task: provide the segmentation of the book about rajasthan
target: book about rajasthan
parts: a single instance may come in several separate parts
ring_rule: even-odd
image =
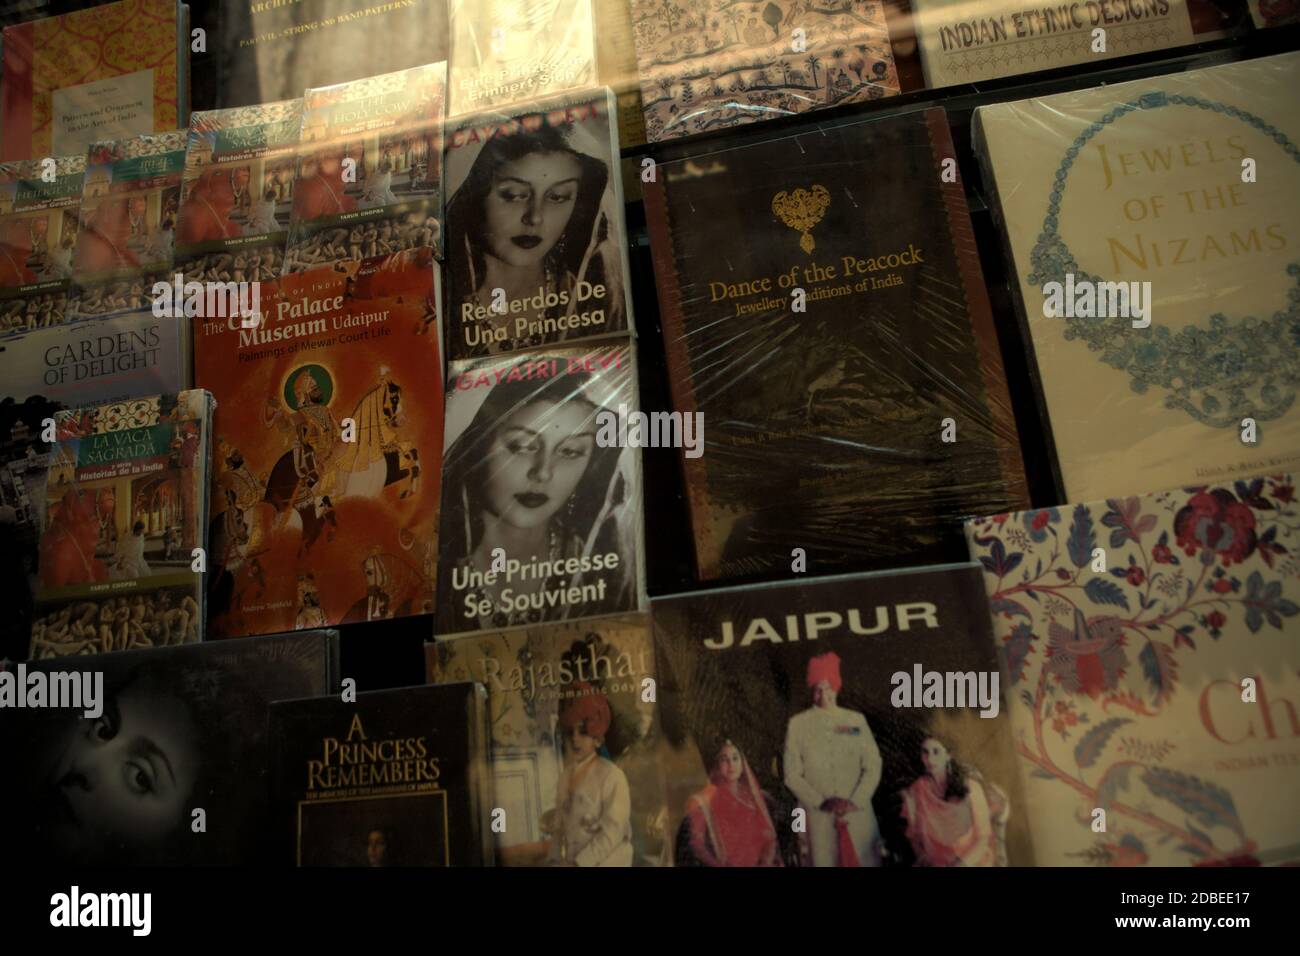
[[[261,320],[196,320],[196,375],[227,404],[216,420],[217,447],[213,475],[214,520],[210,532],[212,637],[252,634],[429,613],[432,609],[443,419],[441,364],[437,334],[437,267],[428,248],[394,256],[284,277],[269,294],[263,289]]]

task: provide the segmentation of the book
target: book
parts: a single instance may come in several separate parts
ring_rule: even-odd
[[[1270,28],[1300,22],[1300,11],[1291,0],[1248,0],[1248,7],[1253,22],[1256,28]]]
[[[1129,4],[1074,3],[1052,7],[1029,7],[1005,0],[982,4],[976,11],[962,0],[911,0],[912,21],[924,68],[927,86],[931,89],[1094,62],[1190,44],[1195,38],[1187,0],[1143,0]]]
[[[84,155],[0,164],[0,336],[60,324],[65,320],[73,244],[75,240],[84,174]]]
[[[644,608],[644,557],[641,506],[642,496],[639,447],[628,441],[633,421],[644,417],[638,410],[634,350],[629,344],[594,344],[452,363],[448,378],[435,634],[440,637],[640,610]],[[638,434],[647,435],[650,427],[642,422]]]
[[[1300,321],[1296,297],[1300,224],[1300,170],[1290,146],[1300,134],[1300,105],[1292,94],[1300,80],[1300,54],[1287,54],[977,109],[974,136],[1011,264],[1043,418],[1048,424],[1062,500],[1084,501],[1300,467],[1300,412],[1294,408],[1300,355],[1289,330]]]
[[[187,7],[173,0],[122,0],[114,3],[6,27],[3,32],[3,70],[0,74],[0,160],[22,160],[81,153],[96,142],[176,129],[188,117],[187,92],[189,39]]]
[[[1300,679],[1296,671],[1295,639],[1300,622],[1300,572],[1295,475],[1281,474],[976,519],[965,526],[971,553],[981,564],[997,646],[1007,682],[1006,695],[1039,863],[1047,865],[1256,865],[1300,861],[1300,822],[1292,810],[1300,796],[1295,747]]]
[[[186,133],[178,130],[159,134],[147,134],[120,141],[95,143],[88,151],[77,235],[72,256],[73,279],[68,294],[67,320],[102,317],[153,308],[155,282],[173,282],[174,241],[185,155]]]
[[[281,274],[288,231],[297,145],[302,115],[301,99],[243,108],[196,112],[191,115],[175,237],[175,268],[188,281],[229,282],[258,282],[274,280]]]
[[[375,75],[377,63],[385,70],[401,70],[447,59],[446,0],[403,0],[399,3],[376,4],[368,0],[296,0],[291,4],[248,1],[222,4],[216,37],[210,34],[209,43],[216,60],[215,108],[234,108],[302,97],[304,90],[359,80]]]
[[[494,112],[478,113],[449,125],[447,137],[448,315],[447,336],[450,360],[463,359],[630,331],[632,326],[631,288],[613,94],[606,88],[577,92]]]
[[[284,862],[300,866],[487,866],[493,863],[490,827],[493,808],[490,772],[487,768],[486,701],[483,687],[470,683],[360,693],[351,704],[336,697],[277,702],[270,710],[272,799]]]
[[[204,555],[211,448],[212,396],[201,389],[61,411],[54,416],[55,442],[49,454],[30,654],[31,659],[102,653],[199,642],[205,635]]]
[[[24,821],[15,833],[11,859],[42,865],[82,866],[187,865],[259,865],[275,863],[271,850],[282,833],[273,823],[268,804],[268,709],[272,701],[333,693],[338,683],[338,634],[331,631],[306,631],[248,640],[164,647],[78,658],[8,665],[18,690],[27,700],[43,687],[47,706],[60,686],[86,691],[78,707],[31,706],[0,710],[0,735],[13,775],[0,797],[8,819]]]
[[[506,866],[573,864],[581,866],[665,865],[669,860],[656,698],[654,652],[648,615],[638,614],[523,628],[425,644],[427,679],[430,684],[474,680],[486,687],[489,703],[494,804],[503,814],[504,829],[495,831],[497,863]]]
[[[439,498],[439,469],[421,466],[442,449],[443,398],[437,324],[439,266],[426,249],[287,276],[261,292],[262,319],[249,328],[231,321],[195,321],[195,381],[213,391],[221,408],[215,423],[217,447],[212,482],[213,524],[209,531],[211,637],[226,637],[422,614],[432,612]]]
[[[53,435],[46,429],[57,411],[85,404],[113,402],[141,395],[174,394],[191,387],[191,352],[187,324],[143,313],[11,334],[0,341],[0,471],[0,575],[15,584],[9,590],[8,612],[0,620],[0,658],[23,659],[30,645],[32,602],[37,585],[38,539],[43,522],[47,471]]]
[[[982,513],[992,501],[1028,502],[1018,440],[995,332],[944,111],[932,109],[872,122],[815,127],[765,142],[658,164],[657,182],[643,184],[674,413],[701,417],[708,428],[705,452],[682,457],[699,575],[703,579],[790,573],[802,555],[807,570],[830,570],[961,556],[960,519]]]
[[[1034,861],[1027,820],[1035,808],[1022,799],[992,635],[987,621],[979,567],[965,564],[704,591],[651,601],[663,724],[675,768],[668,776],[670,827],[678,866],[1027,865]]]
[[[592,0],[449,0],[450,69],[449,116],[478,112],[593,85],[597,79]]]
[[[653,0],[631,0],[632,29],[635,37],[647,139],[651,143],[829,107],[862,102],[898,94],[900,87],[883,4],[874,0],[853,0],[820,6],[789,0],[737,3],[726,0],[685,0],[665,6]]]
[[[446,63],[440,62],[333,86],[307,90],[305,94],[288,242],[283,270],[286,274],[347,261],[357,261],[419,247],[429,247],[441,256],[442,182],[442,124],[446,83]]]

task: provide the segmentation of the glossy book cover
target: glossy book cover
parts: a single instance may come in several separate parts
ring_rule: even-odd
[[[94,706],[86,709],[30,708],[0,710],[0,742],[14,774],[0,790],[0,809],[18,825],[6,858],[32,866],[261,865],[275,863],[272,850],[281,832],[274,824],[268,808],[268,710],[272,701],[333,693],[338,683],[338,633],[312,630],[296,634],[9,665],[17,677],[21,667],[28,677],[82,672],[82,685],[95,680]]]
[[[612,125],[617,114],[611,91],[601,88],[551,98],[519,107],[475,114],[450,124],[447,135],[447,183],[448,354],[456,360],[627,332],[632,328],[630,280],[617,140]]]
[[[276,820],[276,848],[284,848],[277,861],[299,866],[393,867],[398,866],[491,866],[493,857],[489,826],[494,805],[486,749],[486,698],[481,686],[464,682],[436,687],[424,686],[362,693],[350,704],[336,697],[284,701],[272,705],[269,718],[272,809]]]
[[[440,62],[305,92],[289,230],[283,272],[288,274],[343,262],[358,261],[422,247],[441,255],[442,187],[442,134],[446,87],[446,63]]]
[[[204,574],[195,552],[204,547],[208,507],[208,471],[211,459],[212,397],[199,388],[172,395],[144,397],[58,412],[54,417],[56,441],[49,454],[30,654],[31,659],[99,653],[198,642],[204,638]]]
[[[1297,641],[1300,636],[1300,540],[1295,475],[1274,475],[978,519],[967,524],[971,555],[982,564],[997,645],[1007,679],[1006,695],[1039,861],[1046,865],[1256,865],[1300,860],[1300,739]]]
[[[66,316],[68,287],[72,274],[72,252],[76,237],[85,166],[84,155],[0,164],[0,336],[62,324]]]
[[[809,572],[890,564],[923,556],[950,559],[963,553],[959,522],[998,502],[1027,503],[1018,437],[961,182],[943,182],[941,161],[953,152],[945,112],[935,109],[872,122],[807,126],[796,134],[658,165],[657,181],[644,186],[674,410],[702,414],[708,437],[701,455],[683,459],[699,576],[706,579],[791,573],[793,548],[802,548]]]
[[[1057,500],[1084,501],[1300,468],[1300,196],[1300,52],[978,108],[973,132],[1015,277],[1014,283],[1064,493]],[[1115,303],[1116,287],[1128,296]]]
[[[208,539],[212,637],[225,637],[431,613],[433,597],[443,420],[443,397],[437,327],[438,270],[429,248],[388,257],[288,276],[262,291],[262,319],[245,328],[242,319],[195,320],[196,381],[213,390],[219,403],[212,483],[213,520]]]
[[[494,804],[504,812],[505,829],[495,834],[499,865],[654,866],[669,863],[655,678],[655,662],[648,615],[639,614],[490,632],[425,645],[428,682],[433,684],[472,680],[485,686],[489,699]]]
[[[634,351],[628,344],[551,349],[452,364],[448,375],[436,631],[438,637],[639,610],[644,606],[640,450],[619,442],[619,422],[628,423],[638,408]]]
[[[1032,809],[1022,798],[978,568],[972,564],[945,566],[704,591],[651,601],[663,723],[674,769],[668,776],[670,825],[677,866],[997,866],[1033,864],[1027,819]]]

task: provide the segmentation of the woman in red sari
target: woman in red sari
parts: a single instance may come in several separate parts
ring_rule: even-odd
[[[776,833],[767,805],[767,799],[743,755],[729,739],[714,748],[708,786],[690,797],[687,804],[691,849],[698,862],[708,866],[750,867],[781,865]]]
[[[988,795],[980,781],[970,778],[941,741],[933,736],[922,740],[920,757],[925,772],[901,793],[903,817],[907,824],[907,836],[916,855],[916,864],[922,866],[997,866],[996,834]]]

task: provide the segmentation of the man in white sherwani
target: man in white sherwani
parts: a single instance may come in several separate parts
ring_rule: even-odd
[[[813,694],[814,706],[793,716],[788,723],[784,754],[784,782],[795,795],[806,815],[806,836],[813,866],[877,866],[880,862],[878,829],[871,798],[880,782],[883,767],[880,752],[863,714],[837,706],[837,696],[841,687],[840,658],[832,652],[813,657],[808,663],[807,683]]]

